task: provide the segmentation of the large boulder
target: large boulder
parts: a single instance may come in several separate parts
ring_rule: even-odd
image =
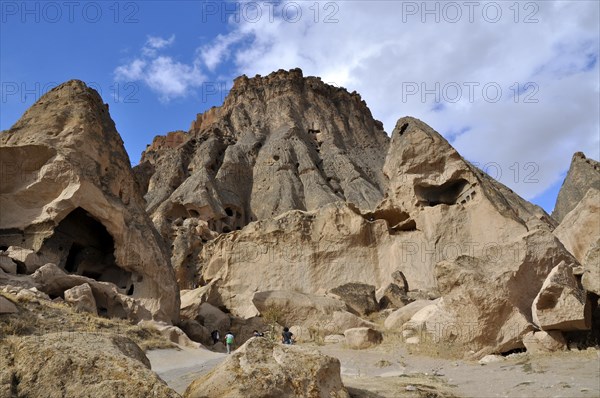
[[[398,285],[394,283],[390,283],[390,284],[377,290],[376,294],[376,298],[380,309],[397,309],[409,304],[412,300],[408,298],[407,291],[402,288]]]
[[[588,158],[581,152],[578,152],[573,155],[570,167],[566,177],[560,189],[552,216],[557,222],[562,222],[565,216],[574,209],[587,193],[590,188],[600,190],[600,163],[592,159]]]
[[[204,303],[199,306],[198,319],[202,319],[202,324],[206,327],[211,331],[218,330],[224,335],[231,326],[231,320],[229,316],[218,308],[208,303]]]
[[[128,338],[114,335],[81,332],[73,333],[64,332],[17,338],[3,341],[0,345],[0,397],[63,397],[67,398],[88,397],[107,398],[120,397],[143,398],[151,397],[174,398],[180,396],[168,387],[150,368],[150,363],[140,348]]]
[[[29,253],[23,261],[25,273],[30,273],[43,264],[53,263],[68,273],[114,284],[121,293],[136,301],[143,308],[146,317],[172,322],[178,320],[179,306],[178,288],[165,246],[145,211],[145,204],[134,179],[129,158],[106,105],[96,91],[88,87],[82,81],[72,80],[51,90],[43,96],[8,130],[0,133],[0,169],[7,170],[2,181],[0,200],[0,246],[20,247],[19,251],[30,250],[37,260]]]
[[[391,330],[399,330],[404,324],[410,320],[413,315],[423,308],[433,304],[433,301],[429,300],[418,300],[408,304],[405,306],[394,311],[385,319],[384,324],[385,328]]]
[[[347,283],[329,290],[328,295],[339,299],[345,303],[350,311],[359,316],[365,316],[371,313],[379,310],[379,306],[375,296],[375,288],[374,286],[362,283]]]
[[[573,273],[572,266],[568,265],[563,261],[552,269],[534,300],[532,306],[533,322],[539,327],[544,330],[559,330],[563,331],[584,330],[590,329],[591,325],[592,306],[585,292],[579,285]]]
[[[341,333],[346,329],[358,327],[375,327],[372,323],[364,320],[346,310],[346,304],[341,301],[331,297],[312,295],[287,291],[255,292],[253,302],[262,317],[269,322],[276,322],[283,326],[289,326],[296,325],[311,329],[314,333],[322,335]]]
[[[107,282],[99,282],[91,278],[67,273],[55,264],[49,263],[36,270],[30,279],[35,283],[37,289],[44,293],[53,297],[61,296],[64,292],[81,285],[86,284],[91,288],[93,297],[96,304],[97,313],[104,316],[122,318],[128,318],[134,321],[146,319],[151,319],[152,315],[145,306],[141,305],[140,301],[122,293],[114,284]]]
[[[566,340],[560,331],[553,330],[555,331],[541,331],[529,332],[524,336],[523,341],[528,353],[533,354],[553,352],[566,350],[567,348]]]
[[[88,283],[84,283],[84,284],[76,286],[70,289],[64,291],[64,296],[65,302],[73,304],[75,308],[79,311],[88,312],[97,315],[97,308],[95,299],[93,293],[92,289]]]
[[[371,328],[364,327],[360,328],[355,328],[349,329],[344,332],[345,342],[348,347],[352,349],[363,349],[372,347],[377,345],[381,343],[383,339],[381,332]]]
[[[291,398],[302,397],[327,398],[350,398],[341,381],[339,360],[304,347],[275,344],[264,338],[251,338],[212,371],[196,380],[187,388],[184,398],[215,398],[219,397],[238,398],[287,397]]]
[[[554,230],[554,234],[584,267],[584,272],[582,278],[583,288],[600,296],[600,260],[599,256],[600,248],[600,190],[592,188],[590,188],[585,195],[573,209],[563,219],[559,226]]]

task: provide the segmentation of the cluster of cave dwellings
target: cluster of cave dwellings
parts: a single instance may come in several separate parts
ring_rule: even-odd
[[[167,218],[170,223],[175,222],[175,224],[181,223],[188,218],[198,218],[207,222],[210,230],[222,233],[228,233],[236,230],[240,230],[249,222],[254,221],[254,217],[250,217],[247,221],[244,210],[232,205],[226,206],[224,209],[225,215],[215,215],[208,207],[198,208],[191,206],[186,206],[179,204],[173,204]]]
[[[114,254],[115,248],[115,242],[104,226],[87,212],[81,208],[77,208],[61,221],[52,234],[43,244],[38,253],[45,258],[51,260],[67,273],[84,276],[100,281],[113,283],[123,293],[131,296],[134,292],[134,278],[131,272],[126,271],[117,264]],[[141,282],[141,276],[135,276],[135,282]]]
[[[466,179],[456,179],[458,180],[448,181],[443,184],[438,186],[426,185],[415,185],[415,192],[419,201],[419,204],[426,206],[435,206],[441,204],[451,205],[458,204],[465,204],[474,198],[476,194],[475,188],[477,183],[470,184]]]

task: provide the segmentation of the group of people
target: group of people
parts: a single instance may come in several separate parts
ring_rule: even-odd
[[[288,327],[284,327],[282,334],[282,343],[290,345],[294,343],[293,334]],[[230,354],[233,347],[235,338],[233,333],[229,330],[225,336],[224,340],[228,354]],[[213,343],[213,345],[220,341],[220,333],[218,330],[214,330],[211,332],[211,336]],[[253,330],[253,337],[264,337],[264,333]]]

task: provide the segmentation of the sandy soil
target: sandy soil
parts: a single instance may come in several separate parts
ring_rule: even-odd
[[[600,397],[600,350],[574,351],[544,355],[514,354],[500,361],[482,365],[476,362],[450,360],[410,354],[404,347],[380,346],[372,349],[355,351],[344,348],[341,344],[317,346],[323,353],[339,358],[342,366],[342,379],[354,398],[409,397],[477,397]],[[226,355],[205,350],[183,349],[154,350],[147,353],[153,368],[170,386],[180,393],[197,377],[207,372],[224,359]]]

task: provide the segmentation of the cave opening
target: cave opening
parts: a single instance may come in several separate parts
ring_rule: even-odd
[[[469,184],[468,180],[462,179],[456,179],[458,180],[448,181],[443,184],[438,186],[426,185],[415,185],[415,191],[420,203],[429,206],[435,206],[441,204],[452,205],[456,204],[459,198]]]
[[[102,223],[97,220],[82,208],[77,208],[64,218],[55,229],[52,236],[44,242],[43,250],[46,255],[54,258],[54,262],[67,273],[84,276],[100,281],[113,283],[124,292],[133,293],[134,288],[131,273],[119,267],[114,256],[115,244],[114,240]]]

